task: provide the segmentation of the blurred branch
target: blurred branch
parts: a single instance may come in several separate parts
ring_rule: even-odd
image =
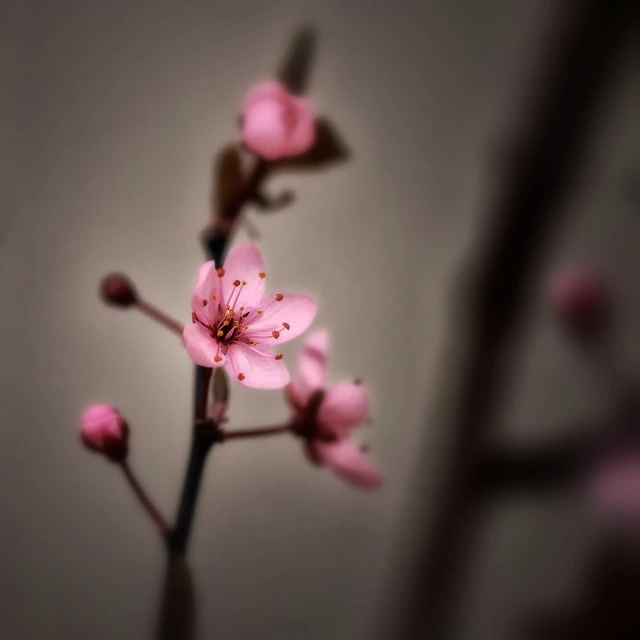
[[[393,637],[437,639],[450,636],[453,621],[452,606],[459,592],[477,522],[480,495],[475,481],[480,457],[509,384],[508,357],[525,316],[527,286],[537,266],[544,246],[563,213],[560,207],[578,169],[594,113],[607,88],[629,21],[628,10],[634,3],[619,1],[576,0],[563,3],[560,23],[543,66],[531,112],[526,113],[513,144],[512,162],[501,192],[489,209],[490,214],[483,226],[486,234],[479,241],[479,259],[469,267],[464,299],[469,307],[454,311],[460,325],[454,328],[453,342],[444,358],[450,359],[463,349],[446,394],[450,414],[442,428],[451,438],[442,481],[439,485],[431,531],[423,533],[426,543],[415,563],[416,573],[413,588],[401,605],[400,629],[395,629]],[[429,476],[416,492],[421,499],[427,492],[434,479]]]
[[[508,493],[530,493],[537,494],[557,491],[570,485],[581,476],[594,450],[596,442],[582,436],[576,436],[568,440],[531,447],[521,450],[495,450],[484,455],[478,466],[476,481],[485,496],[491,498]]]
[[[122,460],[119,464],[128,483],[139,503],[157,528],[162,537],[166,539],[170,534],[170,527],[147,493],[142,486],[126,460]]]

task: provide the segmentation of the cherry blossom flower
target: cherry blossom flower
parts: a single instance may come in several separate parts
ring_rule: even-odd
[[[313,109],[307,100],[290,94],[281,83],[274,81],[264,81],[249,89],[243,103],[243,111],[241,120],[242,140],[246,147],[267,160],[273,161],[304,153],[313,145],[315,138],[315,117]]]
[[[573,267],[559,273],[553,281],[550,293],[552,307],[561,323],[571,332],[577,334],[592,334],[604,329],[610,317],[611,304],[609,288],[600,275],[584,267]]]
[[[327,365],[327,350],[328,336],[326,330],[320,330],[310,335],[299,352],[296,375],[286,390],[287,397],[294,410],[293,431],[304,439],[306,452],[312,461],[320,465],[326,465],[338,476],[347,482],[364,489],[375,489],[382,485],[383,479],[381,474],[360,446],[349,439],[350,432],[368,418],[369,398],[366,389],[358,382],[340,382],[324,388]]]
[[[640,524],[640,446],[632,446],[612,451],[599,462],[590,475],[589,482],[590,494],[598,510],[609,521],[615,522]]]
[[[125,459],[128,449],[128,437],[129,429],[127,423],[118,411],[110,405],[104,404],[97,404],[87,407],[80,418],[80,437],[86,447],[96,452],[101,453],[112,459]]]
[[[254,243],[246,242],[231,250],[222,267],[216,268],[214,261],[207,262],[199,270],[195,289],[191,299],[192,323],[186,326],[183,333],[184,343],[191,358],[196,364],[207,367],[225,366],[229,375],[246,387],[267,389],[284,387],[291,378],[280,354],[272,351],[272,345],[286,342],[302,334],[314,319],[317,307],[314,299],[307,294],[287,293],[265,294],[265,275],[263,259],[260,251]]]

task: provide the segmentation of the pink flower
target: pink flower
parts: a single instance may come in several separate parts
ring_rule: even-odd
[[[242,142],[251,150],[267,160],[274,161],[285,157],[299,155],[311,148],[315,138],[315,116],[312,108],[308,101],[290,94],[283,85],[275,81],[265,81],[256,85],[248,91],[243,103],[242,125]]]
[[[104,404],[90,405],[83,413],[80,419],[80,438],[87,448],[103,454],[112,459],[124,459],[128,451],[128,435],[129,431],[127,423],[118,411],[110,405]]]
[[[308,337],[299,353],[296,377],[286,389],[287,397],[295,412],[293,430],[305,440],[305,449],[312,461],[330,468],[342,479],[363,489],[375,489],[382,485],[383,479],[381,474],[361,448],[349,439],[350,432],[368,418],[369,398],[366,389],[358,382],[341,382],[324,388],[327,365],[327,347],[328,337],[326,330],[319,330]]]
[[[610,315],[610,299],[608,287],[599,275],[586,268],[575,267],[561,272],[553,281],[550,294],[552,306],[559,319],[567,329],[574,333],[592,333],[604,328]]]
[[[265,295],[265,275],[262,255],[254,244],[246,242],[231,250],[222,267],[217,268],[213,261],[206,262],[199,270],[195,289],[191,299],[192,323],[184,328],[183,337],[188,353],[196,364],[207,367],[225,366],[231,376],[248,388],[281,388],[289,382],[289,373],[282,359],[282,354],[275,354],[271,349],[272,345],[286,342],[302,334],[312,322],[316,313],[316,301],[306,294],[282,293]]]
[[[630,448],[611,453],[599,464],[590,477],[590,493],[601,513],[611,520],[622,522],[634,521],[640,524],[640,449],[635,446]]]

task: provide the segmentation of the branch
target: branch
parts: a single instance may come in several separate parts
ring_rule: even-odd
[[[454,316],[466,324],[458,327],[445,358],[449,360],[462,348],[464,352],[442,397],[448,398],[450,415],[443,429],[452,439],[444,461],[444,478],[438,487],[434,518],[429,521],[430,530],[423,532],[427,542],[414,561],[416,571],[411,592],[402,604],[401,628],[395,630],[394,637],[445,638],[452,625],[452,602],[459,592],[481,502],[475,479],[480,456],[507,389],[509,378],[508,365],[517,329],[525,317],[527,288],[553,227],[559,223],[564,211],[560,208],[576,173],[595,110],[608,85],[630,19],[627,11],[634,3],[621,1],[576,0],[565,3],[561,24],[544,64],[538,95],[513,144],[513,158],[503,191],[489,209],[491,214],[483,225],[488,235],[479,239],[479,260],[468,269],[474,275],[465,291],[468,308],[456,309]],[[416,500],[421,501],[434,482],[429,476],[416,489]]]

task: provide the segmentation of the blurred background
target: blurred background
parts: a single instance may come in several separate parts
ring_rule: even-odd
[[[358,433],[387,476],[383,491],[365,495],[308,464],[293,437],[234,443],[214,450],[208,465],[189,555],[197,596],[199,638],[345,640],[424,637],[402,626],[434,506],[435,483],[451,434],[437,407],[450,399],[442,386],[459,351],[453,330],[461,322],[455,300],[461,270],[487,233],[488,214],[513,160],[505,151],[531,99],[531,82],[562,3],[539,0],[435,1],[245,0],[240,1],[0,1],[0,376],[0,563],[0,636],[4,638],[153,638],[164,573],[164,548],[113,466],[86,452],[77,441],[77,419],[87,403],[113,402],[131,422],[131,462],[165,514],[174,516],[189,444],[193,367],[178,339],[139,315],[106,308],[96,293],[101,276],[113,270],[129,273],[144,296],[181,321],[189,320],[191,287],[204,254],[198,237],[209,216],[212,160],[217,149],[238,139],[237,118],[241,98],[249,84],[274,74],[291,35],[301,23],[315,23],[321,36],[308,93],[320,113],[328,116],[353,153],[351,161],[316,173],[279,174],[267,186],[296,190],[294,205],[266,217],[247,211],[260,236],[272,287],[311,292],[321,304],[315,324],[331,330],[330,378],[360,376],[372,391],[374,424]],[[526,294],[528,310],[519,338],[505,400],[495,419],[493,438],[502,446],[524,447],[596,428],[610,401],[601,377],[558,330],[548,309],[547,286],[552,273],[567,263],[588,263],[607,275],[622,309],[614,343],[622,367],[631,372],[640,364],[637,244],[640,231],[640,37],[620,43],[600,111],[590,127],[580,166]],[[598,530],[573,493],[534,494],[493,500],[482,512],[457,606],[455,639],[511,639],[533,610],[569,607],[582,593],[585,561],[592,556]],[[240,428],[275,423],[288,415],[280,392],[250,391],[233,385],[230,426]],[[282,350],[291,360],[299,339]]]

